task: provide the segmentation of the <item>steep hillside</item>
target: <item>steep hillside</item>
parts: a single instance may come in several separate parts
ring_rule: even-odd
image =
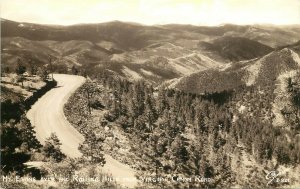
[[[245,83],[250,84],[254,83],[257,85],[263,86],[268,85],[274,85],[274,81],[282,74],[289,71],[296,70],[300,69],[299,57],[300,56],[293,51],[293,50],[285,48],[279,51],[275,51],[257,61],[256,63],[246,68],[248,74],[248,78],[246,78],[247,82]]]
[[[182,90],[195,93],[214,92],[219,92],[225,90],[229,90],[234,89],[240,86],[255,86],[268,87],[273,90],[275,89],[275,81],[280,75],[290,71],[296,70],[300,70],[300,66],[299,55],[291,49],[285,48],[285,49],[274,51],[263,57],[262,58],[248,61],[241,61],[231,65],[225,69],[204,71],[192,74],[190,76],[184,77],[177,83],[175,87]]]
[[[198,47],[202,50],[207,52],[212,57],[218,56],[223,58],[226,61],[236,61],[247,60],[255,58],[260,57],[267,54],[272,51],[272,48],[270,47],[255,41],[246,38],[238,37],[231,37],[225,36],[227,37],[221,37],[210,42],[200,42]]]
[[[158,183],[142,183],[148,188],[166,187],[179,188],[191,188],[220,187],[229,188],[258,187],[263,188],[267,186],[273,187],[282,186],[286,187],[299,186],[297,178],[299,170],[299,130],[300,132],[299,121],[300,112],[298,107],[298,116],[291,117],[284,127],[277,127],[273,126],[274,116],[272,110],[273,92],[262,88],[258,90],[255,86],[240,88],[231,91],[198,95],[171,89],[162,89],[154,91],[153,87],[142,82],[130,82],[116,77],[112,78],[108,74],[87,83],[75,93],[71,100],[65,107],[65,111],[69,119],[80,132],[100,136],[104,135],[108,136],[106,141],[100,141],[99,144],[105,144],[106,148],[113,156],[139,170],[137,175],[156,176],[163,178],[174,177],[184,175],[192,179],[197,175],[202,175],[206,178],[213,178],[210,183],[200,183],[193,180],[186,182],[168,182],[168,178]],[[274,170],[278,171],[282,177],[290,180],[280,183],[272,182],[265,175]],[[86,94],[86,89],[103,88],[101,92],[93,94],[90,107]],[[223,78],[229,79],[234,70],[241,70],[240,66],[233,65]],[[299,79],[294,81],[290,91],[300,92],[296,90],[300,83]],[[256,62],[256,61],[239,63],[244,67]],[[234,82],[237,77],[228,82]],[[172,80],[176,83],[176,79]]]

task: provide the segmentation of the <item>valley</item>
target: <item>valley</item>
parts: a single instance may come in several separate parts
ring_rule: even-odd
[[[51,57],[52,69],[59,73],[72,72],[72,68],[76,68],[77,72],[85,72],[90,73],[99,71],[104,69],[134,81],[135,80],[143,79],[154,84],[214,68],[222,68],[228,64],[259,58],[278,48],[295,43],[300,39],[300,27],[296,26],[286,29],[282,27],[256,25],[252,26],[243,26],[227,25],[211,27],[184,25],[162,25],[146,26],[133,23],[117,22],[119,21],[97,24],[92,24],[68,26],[41,25],[26,23],[19,23],[2,19],[2,39],[1,59],[5,62],[3,70],[14,68],[16,60],[20,58],[25,65],[30,65],[39,68],[49,65],[49,57]]]
[[[1,19],[1,106],[9,101],[5,113],[16,106],[20,111],[15,115],[7,114],[2,123],[4,130],[1,134],[6,141],[19,141],[16,143],[6,142],[2,150],[7,161],[12,158],[12,162],[6,164],[5,174],[13,174],[13,169],[26,178],[26,163],[38,169],[29,173],[41,176],[50,175],[56,172],[72,177],[72,175],[79,173],[87,177],[97,176],[101,177],[126,178],[122,181],[115,179],[111,182],[101,183],[103,187],[191,188],[208,187],[284,187],[299,187],[300,136],[300,26],[250,25],[241,25],[199,26],[174,24],[158,25],[146,25],[116,21],[96,24],[82,24],[67,26],[22,23]],[[23,108],[26,99],[54,78],[56,85],[33,104],[29,110]],[[47,185],[55,188],[64,187],[90,188],[96,186],[87,182],[54,183]],[[277,183],[269,181],[265,176],[274,171],[279,178],[290,182]],[[18,156],[24,157],[18,164],[18,169],[13,166]],[[195,182],[199,177],[203,178],[203,182]],[[39,183],[40,187],[48,184]],[[25,182],[28,187],[33,186]]]

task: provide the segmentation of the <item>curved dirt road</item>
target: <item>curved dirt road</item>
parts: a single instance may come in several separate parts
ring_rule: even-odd
[[[63,111],[63,107],[66,102],[73,92],[85,82],[85,78],[79,76],[60,74],[54,74],[54,79],[58,82],[57,87],[49,91],[36,102],[28,112],[27,115],[28,118],[31,122],[35,129],[37,138],[43,145],[45,141],[54,131],[62,144],[61,147],[62,152],[68,156],[73,158],[75,157],[79,157],[82,155],[78,149],[79,144],[84,141],[84,137],[69,123],[64,115]],[[106,163],[102,170],[110,174],[115,178],[119,179],[119,183],[122,185],[130,188],[135,186],[136,182],[133,169],[132,169],[127,165],[123,164],[109,156],[110,155],[105,155]]]

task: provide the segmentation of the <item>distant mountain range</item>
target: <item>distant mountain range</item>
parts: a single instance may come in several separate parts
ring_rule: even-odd
[[[105,69],[131,80],[144,79],[155,84],[163,84],[194,92],[202,92],[211,89],[206,85],[214,85],[216,90],[233,87],[240,84],[245,84],[249,85],[259,83],[274,79],[282,72],[292,69],[298,69],[297,54],[299,56],[300,26],[273,26],[251,25],[242,26],[234,25],[227,25],[211,27],[186,25],[160,25],[148,26],[132,23],[126,23],[117,21],[98,24],[86,24],[67,26],[45,25],[22,23],[1,19],[1,53],[2,67],[9,67],[13,70],[19,57],[25,65],[34,65],[38,67],[49,64],[49,55],[55,65],[63,65],[69,69],[74,66],[79,69],[99,70]]]

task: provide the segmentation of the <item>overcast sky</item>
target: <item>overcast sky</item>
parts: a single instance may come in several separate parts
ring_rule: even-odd
[[[1,4],[1,17],[7,19],[16,21],[37,23],[46,24],[56,24],[67,25],[81,23],[94,23],[105,22],[115,20],[135,22],[146,24],[160,24],[173,23],[203,25],[217,25],[226,23],[239,24],[300,24],[300,0],[0,0]]]

